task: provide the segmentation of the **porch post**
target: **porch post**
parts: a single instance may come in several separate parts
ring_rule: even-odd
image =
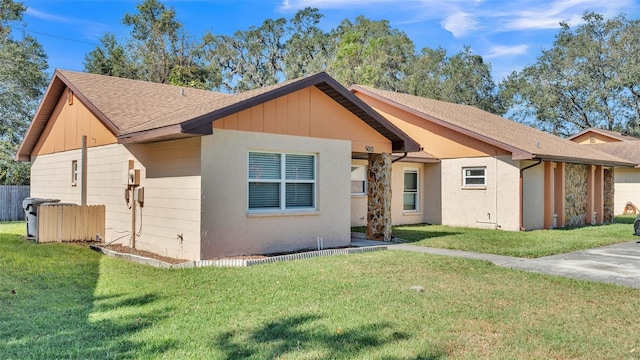
[[[595,167],[594,180],[594,186],[595,190],[594,195],[594,212],[596,212],[596,224],[603,224],[604,214],[604,175],[603,166],[599,165]]]
[[[554,170],[554,162],[544,162],[544,193],[543,198],[544,204],[543,209],[544,229],[551,229],[553,226],[554,194],[554,180],[553,176]]]
[[[370,153],[368,156],[368,165],[367,180],[368,184],[367,234],[366,232],[367,239],[374,240],[391,241],[391,190],[391,153],[376,154]]]
[[[554,206],[554,211],[557,217],[557,222],[556,226],[559,228],[565,227],[565,180],[565,163],[557,163],[554,174],[554,189],[555,193]]]

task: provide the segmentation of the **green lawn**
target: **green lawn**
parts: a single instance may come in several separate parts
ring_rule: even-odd
[[[487,262],[396,251],[386,251],[347,256],[338,256],[232,269],[206,268],[178,270],[157,269],[103,256],[83,246],[67,244],[36,244],[23,240],[24,224],[0,224],[0,359],[123,358],[194,359],[490,359],[640,359],[640,324],[638,317],[640,290],[527,273],[494,266]],[[409,290],[412,285],[422,285],[426,291],[420,293]]]
[[[541,230],[523,232],[453,227],[438,225],[410,225],[393,227],[393,235],[413,245],[470,251],[518,257],[531,258],[552,255],[629,241],[638,240],[633,234],[633,226],[634,216],[618,216],[615,223],[601,226],[589,226],[567,229]],[[353,231],[365,232],[365,228],[357,227]]]

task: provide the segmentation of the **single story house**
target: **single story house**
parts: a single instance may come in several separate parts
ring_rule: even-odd
[[[353,84],[349,90],[420,144],[424,151],[417,154],[401,154],[393,164],[392,179],[392,218],[394,224],[431,223],[456,226],[496,228],[515,231],[605,223],[613,220],[613,187],[614,167],[633,167],[633,162],[558,137],[481,110],[471,106],[455,104]],[[366,198],[356,185],[352,190],[352,222],[362,224],[366,219]],[[368,164],[364,161],[353,160],[352,170],[360,174]]]
[[[569,138],[571,140],[577,143],[591,146],[596,149],[616,156],[625,159],[637,165],[633,168],[620,168],[616,169],[614,177],[614,187],[615,191],[614,200],[614,214],[619,215],[633,208],[640,209],[640,139],[623,133],[593,128],[589,128]],[[632,207],[628,210],[628,203],[632,203]]]
[[[57,198],[64,202],[106,205],[106,233],[101,235],[107,243],[115,242],[169,257],[191,260],[209,259],[237,255],[273,253],[316,247],[320,237],[325,248],[350,244],[350,221],[351,163],[353,158],[367,159],[369,177],[368,214],[372,237],[388,238],[390,233],[390,194],[388,174],[392,153],[415,152],[421,149],[416,142],[325,73],[318,74],[234,95],[71,71],[56,70],[16,156],[18,160],[31,161],[31,196]]]

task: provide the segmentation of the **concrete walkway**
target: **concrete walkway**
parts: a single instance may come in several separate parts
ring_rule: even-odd
[[[640,289],[640,243],[635,241],[557,255],[533,259],[529,259],[456,250],[433,248],[400,243],[388,243],[359,239],[352,239],[352,246],[365,246],[386,245],[389,250],[401,250],[489,261],[498,266],[513,268],[536,273],[561,276],[578,279],[609,283]]]

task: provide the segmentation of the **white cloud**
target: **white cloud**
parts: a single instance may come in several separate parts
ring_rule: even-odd
[[[473,15],[465,12],[456,12],[446,17],[441,23],[444,29],[450,32],[456,37],[462,37],[469,33],[478,29],[478,24]]]
[[[67,23],[71,22],[71,19],[61,16],[51,14],[39,11],[31,7],[27,7],[26,14],[35,17],[39,19],[55,22],[60,23]]]
[[[510,31],[525,30],[559,29],[559,23],[563,21],[568,23],[573,26],[578,25],[582,23],[582,14],[587,10],[602,14],[606,17],[613,16],[625,10],[624,9],[635,5],[634,0],[600,1],[602,0],[554,0],[549,2],[535,3],[522,9],[514,9],[510,14],[504,14],[504,17],[510,19],[504,22],[504,30]]]
[[[75,25],[79,28],[83,38],[88,39],[97,39],[104,35],[105,32],[109,31],[110,27],[109,26],[99,22],[90,21],[85,19],[73,17],[61,16],[40,11],[30,6],[26,9],[26,15],[50,22],[54,23]]]
[[[493,46],[490,50],[488,54],[484,56],[485,59],[502,57],[505,56],[513,56],[517,55],[526,54],[529,48],[529,46],[525,44],[513,46]]]
[[[393,4],[397,4],[397,1],[389,0],[282,0],[280,7],[281,10],[299,10],[308,7],[312,7],[322,9],[356,8],[374,4],[382,4],[386,3]]]

